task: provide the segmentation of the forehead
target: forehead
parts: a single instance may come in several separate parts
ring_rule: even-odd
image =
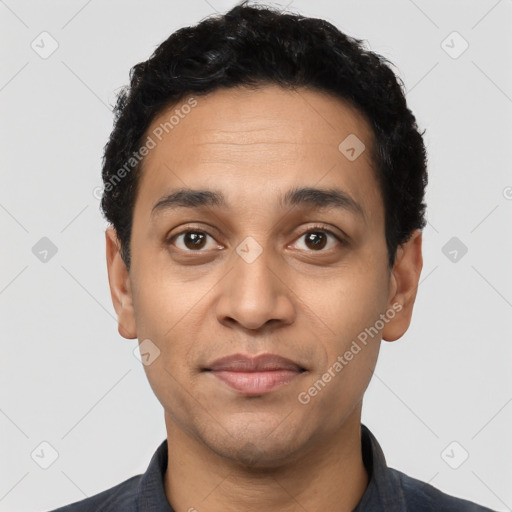
[[[227,206],[241,205],[267,209],[282,205],[282,197],[290,190],[301,186],[343,190],[362,206],[369,216],[380,217],[382,207],[379,190],[374,175],[372,155],[374,146],[373,133],[365,117],[351,105],[328,94],[304,88],[293,91],[269,84],[257,90],[240,87],[217,90],[207,95],[194,97],[195,105],[188,98],[163,110],[153,121],[144,138],[151,137],[155,145],[144,159],[135,208],[137,214],[148,219],[154,206],[166,192],[182,188],[224,190]],[[353,149],[361,154],[354,159]]]

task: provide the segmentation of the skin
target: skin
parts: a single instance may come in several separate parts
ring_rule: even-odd
[[[388,269],[384,225],[384,207],[372,166],[373,135],[369,124],[359,111],[334,96],[308,89],[286,90],[272,84],[256,91],[242,88],[220,90],[197,98],[198,104],[146,156],[135,204],[131,246],[132,264],[129,273],[120,255],[118,239],[112,226],[105,231],[109,282],[120,334],[127,339],[151,340],[161,353],[145,370],[152,389],[164,408],[169,454],[164,488],[175,511],[281,511],[326,510],[350,511],[357,505],[369,481],[362,461],[360,424],[362,400],[376,363],[381,340],[394,341],[408,330],[422,266],[421,232],[416,230],[410,240],[399,248],[393,270]],[[235,353],[252,354],[273,353],[295,361],[307,370],[285,385],[260,396],[245,396],[231,389],[203,369],[214,360]],[[278,197],[298,185],[342,189],[363,207],[364,219],[346,210],[279,206]],[[349,347],[360,334],[395,304],[402,308],[307,405],[299,402],[298,394],[308,390]],[[229,207],[182,208],[151,217],[152,206],[163,196],[180,187],[215,189],[224,193]],[[356,134],[367,148],[355,161],[348,160],[337,147],[350,134]],[[261,254],[249,264],[235,249],[250,235],[262,248]],[[186,230],[209,234],[199,251],[183,235],[166,244],[166,240]],[[349,242],[344,245],[326,232],[321,249],[310,242],[310,232],[319,233],[318,223]],[[155,118],[147,133],[169,118],[175,104]]]

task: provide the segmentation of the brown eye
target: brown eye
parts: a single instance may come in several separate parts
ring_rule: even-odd
[[[327,238],[325,233],[321,232],[310,232],[305,235],[305,244],[311,249],[317,250],[318,249],[323,249],[327,243]]]
[[[337,244],[346,245],[346,242],[330,230],[320,226],[314,226],[306,232],[295,242],[299,245],[298,249],[302,250],[320,252],[326,252],[331,248]],[[327,250],[323,250],[327,247]]]
[[[207,243],[207,239],[212,237],[208,234],[202,231],[188,230],[177,234],[172,237],[169,241],[169,243],[175,245],[180,249],[184,251],[198,251],[204,248]]]

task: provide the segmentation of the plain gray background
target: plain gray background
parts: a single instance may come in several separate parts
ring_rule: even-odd
[[[138,341],[124,339],[118,333],[107,280],[104,234],[106,224],[99,212],[101,154],[112,126],[111,108],[118,88],[128,82],[129,67],[147,57],[172,31],[230,7],[235,2],[217,0],[161,1],[60,1],[30,2],[1,0],[0,21],[2,67],[0,72],[1,166],[0,211],[1,241],[0,300],[2,336],[0,363],[0,511],[42,511],[85,498],[145,471],[153,452],[166,435],[162,408],[150,389],[141,364],[133,353]],[[474,500],[499,511],[512,510],[512,441],[511,320],[512,308],[512,165],[510,161],[512,122],[512,0],[447,1],[435,0],[353,1],[293,0],[287,9],[331,21],[347,34],[366,40],[370,48],[393,61],[406,85],[408,102],[425,134],[429,155],[428,224],[424,231],[424,265],[412,325],[402,340],[383,344],[380,359],[364,405],[363,421],[378,437],[389,464],[448,493]],[[54,245],[44,262],[39,251]],[[53,449],[59,455],[46,470],[40,466],[52,462]]]

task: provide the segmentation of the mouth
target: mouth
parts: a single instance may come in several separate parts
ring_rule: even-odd
[[[307,370],[291,360],[272,354],[262,354],[256,357],[247,356],[242,354],[236,354],[217,360],[203,370],[221,381],[232,389],[242,394],[256,396],[268,393],[284,385],[289,383]]]

